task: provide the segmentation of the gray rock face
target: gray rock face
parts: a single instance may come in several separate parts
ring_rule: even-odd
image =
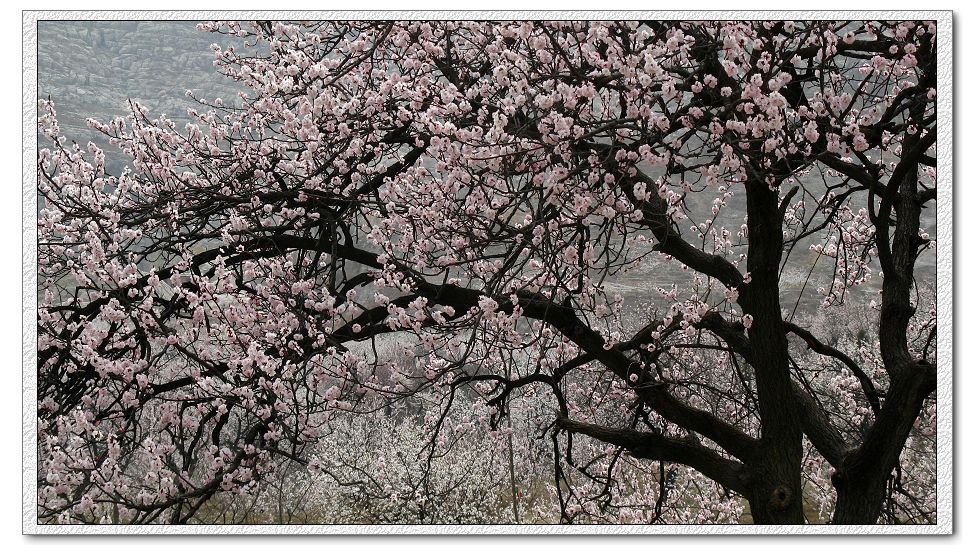
[[[196,21],[40,21],[38,27],[38,96],[54,100],[63,135],[84,145],[89,139],[103,145],[105,141],[85,124],[87,117],[105,120],[128,113],[128,99],[137,100],[148,108],[151,115],[164,114],[177,121],[186,119],[186,109],[196,104],[185,95],[187,88],[203,98],[232,98],[241,86],[222,75],[213,64],[212,43],[227,44],[231,39],[225,36],[196,30]],[[112,161],[118,160],[110,148],[105,151]]]

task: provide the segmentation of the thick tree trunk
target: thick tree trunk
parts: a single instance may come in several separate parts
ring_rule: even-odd
[[[750,492],[746,497],[749,503],[753,522],[757,524],[804,524],[804,519],[799,464],[796,463],[794,455],[786,450],[765,450],[765,456],[754,465],[751,470],[753,478],[750,484]]]
[[[752,179],[746,185],[749,242],[748,249],[748,270],[752,281],[741,290],[740,301],[742,306],[754,319],[748,335],[753,350],[752,363],[755,373],[761,428],[760,444],[753,459],[749,461],[751,479],[748,497],[755,524],[800,524],[804,522],[801,485],[802,429],[790,374],[788,347],[779,298],[779,268],[782,252],[782,229],[777,190],[771,189],[763,179]]]
[[[833,515],[832,524],[875,524],[879,518],[883,505],[886,486],[886,479],[870,479],[852,483],[837,489],[837,502]]]

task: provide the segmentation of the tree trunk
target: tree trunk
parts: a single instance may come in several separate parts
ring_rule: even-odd
[[[837,500],[832,523],[837,524],[876,524],[883,506],[887,482],[897,463],[904,445],[927,397],[934,391],[936,384],[936,372],[934,366],[923,362],[916,362],[898,368],[884,404],[875,424],[870,429],[862,445],[847,457],[841,469],[835,473],[832,480],[837,492]]]
[[[782,252],[782,230],[777,191],[770,188],[764,180],[752,179],[746,185],[749,242],[747,264],[752,281],[741,290],[740,303],[754,319],[748,334],[753,350],[752,364],[755,371],[761,429],[760,444],[753,459],[749,461],[751,481],[749,499],[755,524],[800,524],[804,522],[801,485],[802,429],[792,385],[788,347],[780,306],[778,275]]]
[[[774,452],[770,448],[752,469],[753,480],[750,486],[750,492],[746,497],[749,503],[754,524],[803,524],[805,520],[802,507],[802,495],[799,468],[792,453],[782,452]]]
[[[886,478],[878,480],[874,479],[853,482],[837,488],[837,501],[832,520],[832,524],[875,524],[879,518],[883,505],[886,486]]]

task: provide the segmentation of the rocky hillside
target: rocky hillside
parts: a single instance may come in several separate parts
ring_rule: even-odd
[[[127,112],[127,99],[136,99],[149,108],[152,114],[163,113],[174,119],[182,119],[193,102],[184,95],[187,89],[209,98],[217,96],[232,97],[238,85],[216,72],[210,45],[215,42],[226,43],[228,37],[197,31],[193,21],[43,21],[38,23],[38,95],[54,99],[63,134],[83,144],[95,135],[85,125],[86,118],[107,119]]]

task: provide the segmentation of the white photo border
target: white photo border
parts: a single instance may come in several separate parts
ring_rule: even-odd
[[[941,535],[953,533],[954,466],[953,445],[953,283],[953,15],[951,11],[879,11],[873,10],[841,11],[631,11],[572,10],[568,11],[437,11],[433,10],[365,11],[23,11],[23,135],[22,139],[23,209],[22,417],[23,433],[22,490],[22,533],[32,535],[481,535],[855,535],[868,534],[901,535]],[[38,524],[37,520],[37,397],[36,393],[37,297],[37,191],[36,187],[37,135],[37,23],[43,20],[180,20],[195,21],[227,18],[300,19],[553,19],[568,20],[657,18],[670,20],[735,19],[832,19],[936,20],[938,41],[937,236],[937,315],[940,326],[937,342],[939,357],[937,391],[937,525],[432,525],[78,525]]]

